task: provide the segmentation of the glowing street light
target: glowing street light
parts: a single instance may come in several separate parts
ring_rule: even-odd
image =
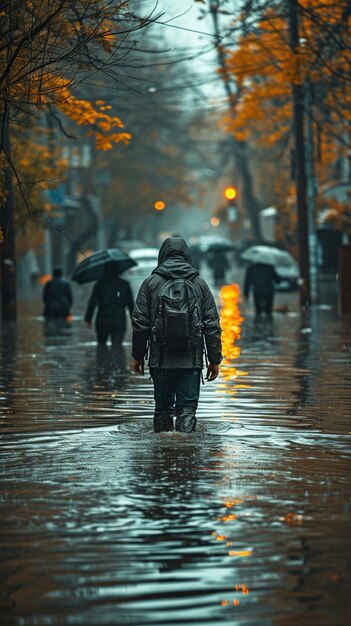
[[[233,200],[235,199],[237,195],[237,191],[235,187],[227,187],[224,192],[224,194],[227,200]]]
[[[217,217],[215,216],[210,219],[211,226],[212,225],[214,227],[218,227],[220,223],[220,219]]]
[[[234,187],[227,187],[224,192],[225,198],[226,198],[228,202],[227,211],[227,218],[229,222],[236,222],[237,218],[237,208],[236,203],[237,193],[237,189]]]
[[[164,202],[160,200],[158,201],[156,201],[154,205],[155,210],[159,211],[163,211],[165,208],[165,202]]]

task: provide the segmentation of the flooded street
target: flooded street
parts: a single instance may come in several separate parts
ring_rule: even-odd
[[[6,0],[0,7],[0,626],[351,626],[351,265],[350,0],[268,2],[213,0],[142,1],[88,0]],[[147,352],[153,379],[144,363]]]
[[[130,374],[131,351],[130,332],[120,352],[97,351],[94,335],[85,328],[81,319],[75,319],[71,328],[51,329],[33,314],[21,318],[15,329],[3,328],[1,351],[1,536],[2,624],[21,626],[71,625],[234,624],[257,626],[348,626],[351,622],[350,589],[350,511],[351,323],[340,319],[335,311],[325,306],[305,315],[298,312],[276,313],[273,322],[256,322],[250,310],[245,316],[232,308],[222,312],[226,357],[219,380],[202,387],[197,431],[189,436],[174,432],[155,435],[152,424],[153,405],[151,380]]]

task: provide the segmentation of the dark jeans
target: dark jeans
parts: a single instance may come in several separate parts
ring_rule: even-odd
[[[191,432],[195,427],[196,422],[195,415],[199,398],[201,370],[199,369],[174,368],[170,369],[162,368],[151,368],[150,372],[154,383],[155,415],[154,422],[156,431],[169,430],[173,430],[173,418],[174,412],[176,417],[176,429],[183,432]]]
[[[269,291],[265,293],[254,291],[254,298],[256,313],[258,315],[265,313],[271,316],[273,303],[274,293],[273,291]]]
[[[112,327],[104,326],[98,326],[97,324],[96,328],[97,340],[99,345],[105,345],[109,337],[111,337],[111,341],[113,345],[117,345],[122,343],[124,338],[125,333],[119,331]]]

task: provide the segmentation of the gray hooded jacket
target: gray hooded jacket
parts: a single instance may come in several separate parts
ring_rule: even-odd
[[[209,362],[213,364],[218,364],[222,361],[219,318],[214,298],[206,282],[200,277],[198,272],[191,264],[190,252],[185,241],[179,237],[173,237],[165,240],[160,249],[157,267],[147,279],[141,285],[135,304],[132,318],[133,334],[133,357],[138,360],[143,360],[146,354],[147,344],[155,319],[157,300],[160,289],[165,282],[173,278],[183,278],[191,281],[198,296],[199,309],[202,316],[203,331]],[[193,350],[185,351],[181,354],[165,354],[160,359],[160,346],[152,341],[150,348],[149,363],[150,367],[173,368],[203,368],[203,348],[199,345],[194,356]]]

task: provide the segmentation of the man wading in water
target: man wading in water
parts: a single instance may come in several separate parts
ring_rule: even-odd
[[[175,427],[177,431],[188,433],[195,429],[196,421],[195,417],[199,396],[204,347],[205,343],[208,360],[206,380],[211,381],[217,378],[222,357],[219,318],[214,299],[206,282],[199,276],[199,272],[192,266],[190,252],[185,241],[179,237],[172,237],[165,240],[160,249],[157,267],[141,286],[136,300],[132,319],[133,331],[133,356],[132,369],[139,374],[144,374],[144,360],[149,346],[149,366],[154,385],[155,408],[154,419],[154,427],[156,432],[173,430],[173,419],[176,418]]]

